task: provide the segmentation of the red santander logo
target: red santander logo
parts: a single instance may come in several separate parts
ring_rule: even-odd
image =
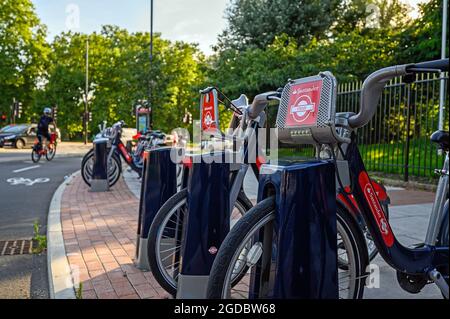
[[[296,84],[291,87],[291,94],[289,100],[286,118],[286,126],[291,127],[311,126],[316,124],[318,107],[320,102],[320,96],[322,85],[322,79],[310,82]]]
[[[359,183],[364,193],[364,195],[370,207],[372,213],[377,223],[377,225],[382,235],[383,240],[388,247],[391,247],[394,243],[394,236],[389,224],[386,219],[384,212],[379,202],[379,200],[370,180],[368,176],[365,172],[361,172],[359,176]]]

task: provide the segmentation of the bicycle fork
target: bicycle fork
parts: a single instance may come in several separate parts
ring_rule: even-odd
[[[449,186],[449,158],[447,152],[442,171],[437,169],[436,173],[441,174],[436,192],[436,196],[429,222],[425,244],[433,246],[436,244],[443,221],[445,210],[444,208]],[[437,269],[432,269],[428,274],[429,279],[437,285],[446,299],[449,299],[449,286],[442,275]]]

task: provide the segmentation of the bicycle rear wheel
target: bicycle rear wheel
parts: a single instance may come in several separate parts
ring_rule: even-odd
[[[208,285],[207,298],[214,299],[248,299],[250,291],[250,269],[261,262],[263,257],[271,254],[272,246],[273,223],[275,219],[275,197],[269,197],[256,205],[243,217],[239,221],[230,232],[223,243],[213,264]],[[345,267],[338,267],[339,293],[339,298],[346,299],[362,298],[365,280],[365,271],[368,264],[367,247],[362,232],[354,219],[343,210],[338,207],[337,213],[338,253],[340,264],[346,262]],[[247,272],[243,277],[235,273],[243,269]],[[232,282],[232,277],[240,277],[240,282],[236,284]],[[269,254],[264,254],[264,249],[269,249]],[[255,239],[266,238],[262,242]],[[264,233],[263,237],[257,236]],[[242,268],[243,263],[247,268]]]
[[[177,291],[177,281],[180,263],[179,256],[182,244],[181,239],[177,236],[177,232],[181,232],[182,222],[187,211],[187,189],[185,188],[170,198],[159,210],[154,219],[150,228],[148,239],[148,261],[153,275],[162,288],[172,295],[175,295]],[[231,227],[253,206],[242,191],[238,197],[231,215]]]
[[[109,187],[112,187],[119,179],[122,171],[121,166],[121,161],[119,157],[115,155],[113,155],[111,160],[108,164],[108,173]],[[93,168],[93,164],[94,162],[93,157],[94,155],[91,149],[84,157],[82,161],[81,168],[81,174],[83,179],[86,184],[90,187],[91,183],[90,182],[92,176]]]

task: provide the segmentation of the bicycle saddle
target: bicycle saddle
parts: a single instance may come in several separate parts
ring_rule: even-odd
[[[244,107],[248,105],[248,99],[246,95],[243,94],[242,93],[238,99],[232,100],[232,102],[235,106],[239,108]]]
[[[433,133],[430,138],[433,143],[437,143],[440,147],[441,148],[445,150],[449,150],[449,133],[448,131],[438,130]]]

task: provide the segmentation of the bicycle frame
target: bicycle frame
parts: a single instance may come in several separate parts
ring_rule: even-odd
[[[134,162],[133,159],[132,155],[129,154],[128,151],[125,146],[121,140],[121,134],[118,132],[115,137],[113,137],[110,151],[108,155],[108,162],[110,161],[114,153],[118,154],[133,170],[139,174],[143,173],[142,172],[141,168],[137,167]]]
[[[359,208],[377,248],[379,252],[385,261],[394,268],[404,273],[416,275],[426,275],[435,269],[448,266],[449,251],[447,247],[437,247],[430,243],[426,243],[422,246],[414,248],[408,248],[404,246],[397,240],[387,219],[381,207],[379,199],[375,194],[375,190],[367,173],[355,140],[355,135],[353,135],[352,141],[348,146],[344,158],[348,163],[353,196]],[[431,217],[431,224],[438,224],[437,220],[443,220],[439,214],[440,205],[435,205]],[[427,238],[433,237],[435,242],[437,235],[435,229],[431,233],[429,228]],[[442,181],[448,186],[448,176]],[[446,166],[448,169],[448,154],[446,160]]]
[[[51,139],[49,140],[45,140],[45,143],[42,143],[41,148],[38,152],[38,154],[42,156],[47,154],[50,146],[54,146],[56,142],[57,136],[56,138],[56,133],[51,133]],[[33,148],[36,148],[39,144],[39,140],[40,139],[36,138],[34,143]]]

